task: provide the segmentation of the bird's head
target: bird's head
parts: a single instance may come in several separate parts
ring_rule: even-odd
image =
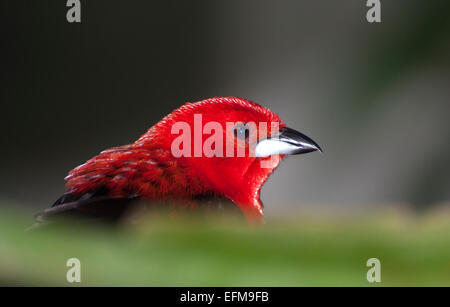
[[[230,199],[237,204],[249,221],[262,220],[263,216],[262,204],[259,195],[263,185],[285,155],[301,154],[322,149],[313,140],[301,133],[287,127],[278,115],[266,108],[245,99],[230,97],[213,98],[193,103],[187,103],[171,113],[154,126],[135,143],[145,146],[151,145],[169,150],[178,163],[185,170],[187,178],[191,178],[189,185],[202,185],[197,189],[210,192]]]

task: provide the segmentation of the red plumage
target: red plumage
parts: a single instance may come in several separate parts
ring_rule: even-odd
[[[66,178],[66,197],[56,203],[56,207],[69,202],[75,202],[86,194],[95,195],[97,191],[102,191],[102,197],[123,198],[136,197],[140,199],[152,201],[175,201],[195,206],[195,199],[203,196],[228,198],[239,207],[250,222],[263,220],[262,204],[259,197],[261,188],[269,176],[278,165],[281,159],[261,158],[248,156],[242,157],[174,157],[171,151],[171,144],[178,135],[170,133],[175,122],[185,122],[193,126],[193,114],[201,114],[203,124],[213,121],[225,126],[227,122],[267,122],[268,136],[279,131],[271,131],[271,123],[276,122],[282,129],[285,125],[276,114],[255,103],[240,98],[226,97],[209,99],[194,103],[187,103],[174,111],[152,127],[134,143],[106,150],[71,171]],[[223,148],[228,145],[239,146],[234,138],[227,135],[224,128]],[[270,167],[261,168],[260,164],[261,160],[272,161]],[[248,149],[253,144],[244,144]],[[203,141],[209,136],[204,134]]]

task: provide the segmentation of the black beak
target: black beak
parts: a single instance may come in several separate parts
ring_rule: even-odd
[[[297,131],[287,127],[280,128],[279,134],[275,137],[265,139],[256,144],[255,153],[255,157],[265,157],[276,154],[293,155],[308,153],[314,151],[318,151],[322,152],[321,147],[317,143],[307,136]]]
[[[293,151],[288,154],[292,155],[301,154],[317,151],[323,152],[320,146],[313,140],[307,136],[293,129],[287,127],[283,127],[280,131],[279,138],[280,141],[285,142],[294,146]]]

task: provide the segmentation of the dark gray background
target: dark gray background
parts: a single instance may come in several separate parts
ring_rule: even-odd
[[[450,1],[382,1],[382,24],[369,24],[365,18],[367,8],[364,1],[311,0],[307,1],[91,1],[82,0],[82,24],[69,24],[66,20],[66,1],[1,1],[2,64],[1,119],[2,139],[0,185],[0,200],[41,209],[53,202],[64,190],[63,178],[69,170],[106,148],[131,143],[162,117],[185,102],[216,96],[241,96],[255,101],[274,110],[291,126],[309,135],[323,146],[325,153],[287,158],[269,181],[262,194],[267,211],[284,212],[307,206],[317,208],[334,206],[351,210],[394,202],[406,202],[418,207],[430,206],[450,199],[450,89]]]

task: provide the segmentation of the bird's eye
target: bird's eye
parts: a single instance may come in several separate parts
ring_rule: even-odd
[[[250,127],[244,123],[237,123],[233,128],[234,137],[244,141],[248,141],[250,134]]]

